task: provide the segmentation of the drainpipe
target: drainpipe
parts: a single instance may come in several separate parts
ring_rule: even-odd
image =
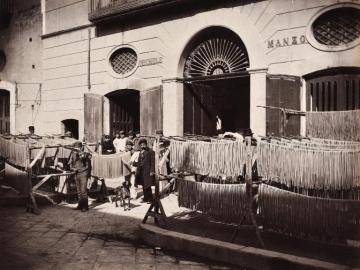
[[[92,90],[91,89],[90,72],[90,65],[91,57],[90,59],[91,55],[90,53],[91,51],[91,28],[88,28],[88,68],[87,73],[88,77],[87,79],[88,83],[87,81],[88,87],[88,91]]]

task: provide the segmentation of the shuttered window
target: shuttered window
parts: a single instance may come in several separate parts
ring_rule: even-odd
[[[8,91],[4,90],[0,90],[0,134],[10,133],[10,95]]]
[[[88,142],[96,142],[100,140],[103,132],[103,96],[95,94],[85,94],[84,97],[84,132]]]
[[[288,109],[300,110],[300,77],[282,76],[267,76],[266,93],[266,105],[269,106]],[[266,134],[272,134],[278,136],[283,134],[287,136],[300,134],[300,116],[290,116],[286,125],[285,130],[283,130],[282,123],[283,119],[282,118],[281,111],[278,109],[266,109]]]
[[[140,130],[141,134],[146,135],[151,135],[155,134],[156,130],[162,130],[163,116],[163,93],[162,86],[158,86],[142,91],[140,94]]]

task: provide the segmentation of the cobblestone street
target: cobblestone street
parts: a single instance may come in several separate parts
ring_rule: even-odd
[[[80,269],[161,269],[235,269],[227,266],[214,263],[210,263],[204,259],[191,257],[185,254],[171,253],[160,250],[141,244],[137,238],[136,233],[141,220],[127,217],[112,216],[108,214],[100,213],[94,210],[86,213],[71,210],[67,207],[61,206],[43,206],[41,215],[26,213],[24,208],[20,207],[0,208],[1,217],[0,222],[0,269],[69,269],[73,270]]]

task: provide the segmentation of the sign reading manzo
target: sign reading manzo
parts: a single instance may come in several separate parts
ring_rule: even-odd
[[[267,49],[276,48],[288,46],[298,45],[302,44],[307,43],[307,41],[305,35],[301,35],[299,36],[293,36],[287,37],[280,39],[276,39],[268,40],[267,43]]]

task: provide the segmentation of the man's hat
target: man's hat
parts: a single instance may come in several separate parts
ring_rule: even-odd
[[[122,130],[118,133],[121,134],[125,134],[124,130]]]
[[[251,136],[254,134],[251,129],[252,128],[248,128],[246,129],[245,130],[243,135],[244,137]]]
[[[135,135],[134,134],[133,130],[129,130],[128,133],[129,137],[131,135]]]

